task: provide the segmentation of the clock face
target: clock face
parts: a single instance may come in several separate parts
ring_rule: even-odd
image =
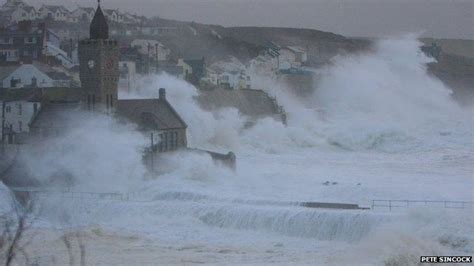
[[[88,66],[90,69],[94,68],[95,64],[94,60],[89,60],[88,62]]]

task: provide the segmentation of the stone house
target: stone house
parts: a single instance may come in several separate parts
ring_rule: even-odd
[[[139,99],[119,100],[117,104],[117,114],[137,124],[140,130],[154,139],[153,149],[158,152],[164,152],[176,150],[187,147],[187,138],[186,133],[187,125],[167,100],[165,89],[159,89],[159,99]]]
[[[28,20],[35,20],[38,18],[38,14],[34,7],[24,5],[26,6],[20,6],[14,9],[13,8],[13,12],[11,12],[10,19],[11,22],[16,22]]]

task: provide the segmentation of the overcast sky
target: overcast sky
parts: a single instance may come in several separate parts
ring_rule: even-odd
[[[102,5],[106,8],[116,8],[134,13],[165,18],[206,23],[227,26],[270,26],[310,28],[338,33],[348,36],[363,36],[378,37],[407,32],[424,32],[425,36],[434,37],[474,39],[474,22],[473,18],[474,0],[102,0]],[[26,0],[32,4],[44,3],[55,4],[63,4],[71,8],[82,6],[96,6],[96,0]]]

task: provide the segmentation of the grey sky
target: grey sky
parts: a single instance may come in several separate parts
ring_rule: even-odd
[[[334,32],[349,36],[383,36],[407,32],[419,32],[424,31],[424,36],[433,37],[474,39],[474,22],[473,18],[474,0],[102,0],[104,8],[116,8],[134,13],[173,19],[231,26],[267,26],[300,27],[317,29]],[[64,4],[72,9],[78,5],[87,6],[96,5],[96,0],[28,0],[32,4],[44,3],[57,4]]]

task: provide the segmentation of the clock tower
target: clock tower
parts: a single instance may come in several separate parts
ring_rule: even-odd
[[[82,101],[83,106],[88,110],[95,111],[93,110],[110,112],[115,108],[118,96],[119,63],[118,65],[119,55],[118,41],[109,39],[109,30],[107,20],[102,11],[100,4],[100,0],[98,6],[90,26],[90,35],[89,39],[81,40],[79,43],[78,51],[80,66],[80,78],[83,92]]]

